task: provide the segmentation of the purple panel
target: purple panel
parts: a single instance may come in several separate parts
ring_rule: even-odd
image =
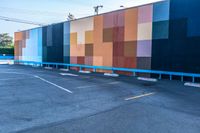
[[[124,11],[117,11],[119,12],[115,12],[114,17],[114,26],[117,27],[124,27],[125,23],[125,15]]]
[[[85,65],[91,65],[92,67],[93,63],[93,57],[91,56],[86,56],[85,59]]]
[[[151,5],[146,5],[148,6],[139,7],[138,20],[139,23],[143,23],[152,22],[153,18],[153,6]]]
[[[104,27],[105,28],[112,28],[114,25],[114,13],[108,13],[103,15],[103,19],[104,25],[103,23]]]
[[[144,41],[138,41],[137,44],[137,57],[151,57],[152,49],[152,41],[151,40],[148,40]]]

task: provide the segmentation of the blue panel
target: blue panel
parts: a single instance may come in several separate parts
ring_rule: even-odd
[[[64,50],[63,48],[64,52],[63,50],[64,56],[64,63],[70,63],[70,57],[69,59],[70,55],[70,22],[65,22],[64,25]]]
[[[170,10],[169,12],[170,8],[170,0],[165,0],[167,1],[161,2],[154,4],[153,11],[153,20],[154,22],[158,21],[169,20],[169,14]]]
[[[64,25],[64,45],[70,45],[70,22],[65,22]]]

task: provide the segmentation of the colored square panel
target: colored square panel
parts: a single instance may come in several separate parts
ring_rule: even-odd
[[[93,31],[86,31],[85,34],[85,43],[88,44],[93,43]]]
[[[113,67],[125,68],[123,67],[125,67],[124,63],[125,65],[125,59],[124,61],[125,57],[121,56],[114,56],[113,59]]]
[[[153,16],[153,5],[146,5],[148,6],[143,6],[138,8],[138,23],[143,23],[152,22]]]
[[[70,64],[70,56],[64,56],[64,63]]]
[[[64,45],[70,45],[70,22],[65,22],[64,25]]]
[[[108,29],[103,29],[103,42],[112,42],[113,40],[113,28],[106,28]]]
[[[137,57],[151,57],[152,53],[152,41],[150,40],[147,40],[143,41],[138,41],[137,44]]]
[[[85,56],[93,56],[93,44],[86,44],[85,47]]]
[[[86,56],[85,59],[85,65],[89,65],[92,66],[93,64],[93,56]]]
[[[153,7],[153,21],[155,22],[160,21],[169,20],[170,5],[170,0],[166,0],[158,3],[155,3]]]
[[[121,10],[123,11],[119,11],[113,12],[114,14],[114,27],[124,27],[125,23],[125,11]]]
[[[124,40],[124,27],[114,27],[113,30],[113,42],[123,42]]]
[[[138,24],[138,40],[151,40],[152,38],[152,23],[145,23],[141,24]]]
[[[149,57],[137,57],[137,69],[141,69],[150,70],[151,68],[151,58]]]
[[[156,39],[167,39],[169,35],[169,21],[160,21],[158,22],[154,22],[153,25],[153,37],[151,38]]]
[[[113,56],[124,56],[124,42],[114,42],[113,45]]]
[[[77,45],[77,33],[71,33],[70,36],[70,45]]]
[[[109,28],[113,28],[114,26],[114,14],[115,14],[113,11],[112,13],[108,13],[103,15],[103,28],[107,28],[105,29]]]
[[[77,57],[73,56],[71,56],[70,59],[70,64],[77,64]]]
[[[70,45],[64,45],[64,52],[63,50],[64,56],[70,56]]]
[[[77,56],[77,64],[83,64],[84,66],[85,62],[85,57],[83,57],[79,56],[78,58]]]
[[[93,56],[93,65],[96,66],[103,66],[103,57],[101,56]]]
[[[138,20],[138,9],[136,8],[132,8],[134,9],[127,9],[125,12],[125,41],[132,41],[137,40],[137,36]]]
[[[136,57],[137,52],[136,54],[137,50],[137,41],[131,41],[129,42],[125,42],[124,47],[124,56],[127,57]]]
[[[136,68],[136,57],[125,57],[124,60],[124,67],[127,68]]]
[[[15,41],[19,41],[23,39],[23,33],[21,32],[16,32],[15,35]]]
[[[70,56],[85,56],[85,45],[70,45]]]
[[[94,38],[93,36],[94,45],[100,44],[103,43],[103,16],[101,15],[99,16],[94,16]]]

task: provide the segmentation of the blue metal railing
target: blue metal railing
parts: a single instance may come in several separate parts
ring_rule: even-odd
[[[0,59],[3,60],[13,60],[14,58],[14,56],[0,56]]]
[[[120,71],[129,72],[133,73],[133,76],[137,76],[135,75],[140,73],[145,74],[155,74],[159,76],[159,77],[157,78],[162,79],[163,74],[164,75],[168,75],[170,80],[174,79],[173,78],[173,76],[180,76],[182,82],[184,81],[184,77],[190,77],[192,78],[192,82],[194,83],[196,78],[200,78],[200,74],[191,73],[175,72],[164,71],[150,70],[137,69],[125,68],[108,67],[102,66],[91,66],[87,65],[71,64],[60,63],[44,62],[25,61],[23,61],[15,60],[14,62],[18,64],[32,65],[45,66],[43,65],[49,66],[53,66],[57,68],[60,66],[65,67],[68,69],[71,67],[78,67],[81,71],[84,68],[89,69],[93,69],[93,72],[96,72],[96,70],[109,70],[113,72],[114,73],[116,71]]]

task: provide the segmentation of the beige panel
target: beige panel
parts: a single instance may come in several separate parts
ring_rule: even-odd
[[[70,33],[78,32],[77,33],[77,44],[85,44],[85,31],[92,31],[94,27],[93,17],[91,17],[87,18],[78,20],[72,21],[70,25]]]
[[[141,23],[143,24],[138,24],[138,40],[151,40],[152,38],[152,23]]]

